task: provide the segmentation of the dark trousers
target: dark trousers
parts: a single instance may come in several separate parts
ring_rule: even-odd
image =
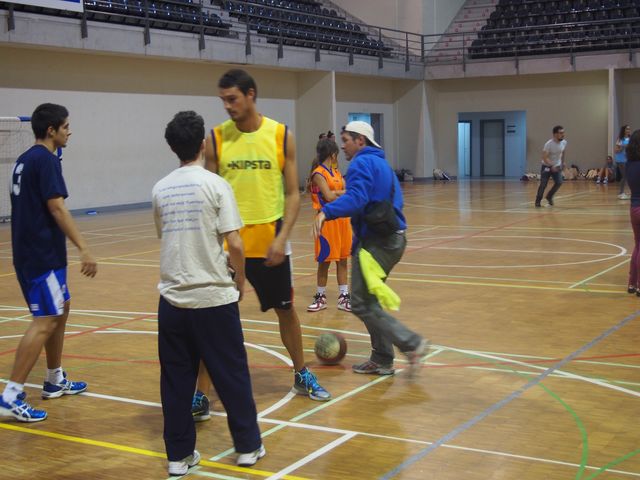
[[[539,188],[537,192],[536,199],[536,203],[539,204],[542,199],[550,177],[553,177],[554,184],[545,197],[549,200],[552,200],[554,195],[563,183],[562,171],[552,172],[550,167],[542,166],[541,173],[541,179]]]
[[[352,255],[351,292],[352,311],[364,324],[370,334],[372,349],[370,360],[381,365],[388,366],[393,363],[394,355],[394,344],[403,352],[408,352],[416,349],[420,343],[421,337],[384,310],[375,296],[369,293],[362,271],[358,255],[361,248],[367,250],[388,275],[401,258],[405,249],[407,241],[405,235],[396,233],[384,238],[378,238],[366,239],[356,247]]]
[[[630,219],[634,235],[634,249],[631,258],[629,275],[628,286],[639,287],[640,269],[640,207],[630,207]]]
[[[196,433],[191,411],[192,400],[195,389],[200,359],[202,359],[212,379],[214,386],[227,413],[228,424],[236,451],[240,453],[256,451],[262,443],[257,422],[257,413],[252,391],[247,358],[237,303],[215,307],[198,309],[176,308],[160,296],[158,315],[158,344],[161,369],[161,396],[164,419],[164,440],[169,461],[178,461],[192,454],[196,441]]]

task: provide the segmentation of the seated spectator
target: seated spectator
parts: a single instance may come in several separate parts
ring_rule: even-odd
[[[609,155],[606,160],[605,166],[601,169],[600,169],[596,178],[596,183],[598,184],[603,183],[601,184],[606,184],[610,181],[615,181],[615,174],[613,158]]]

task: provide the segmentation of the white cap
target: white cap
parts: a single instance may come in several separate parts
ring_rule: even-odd
[[[375,146],[379,148],[383,148],[375,141],[373,128],[370,124],[363,121],[351,121],[344,127],[344,131],[356,133],[364,136]]]

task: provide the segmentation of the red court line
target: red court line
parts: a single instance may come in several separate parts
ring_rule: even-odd
[[[84,335],[98,331],[104,330],[136,321],[152,317],[149,315],[144,315],[146,316],[141,316],[104,326],[98,327],[92,329],[77,333],[68,335],[65,335],[65,339],[76,337]],[[13,353],[17,350],[17,347],[12,349],[0,352],[0,356],[1,356]]]

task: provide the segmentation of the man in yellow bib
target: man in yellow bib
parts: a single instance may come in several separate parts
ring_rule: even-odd
[[[232,186],[244,225],[240,232],[244,245],[246,262],[245,269],[246,276],[258,295],[262,312],[273,308],[278,316],[281,338],[291,357],[295,371],[293,389],[297,394],[308,395],[312,400],[327,401],[332,397],[318,382],[314,374],[305,366],[299,319],[292,303],[293,299],[289,236],[299,212],[300,202],[294,136],[287,126],[260,114],[256,109],[257,87],[253,78],[244,70],[234,69],[224,74],[218,82],[219,94],[230,119],[212,129],[206,140],[206,168],[219,174]],[[199,383],[192,410],[195,419],[206,414],[198,403],[209,380],[205,379]]]

